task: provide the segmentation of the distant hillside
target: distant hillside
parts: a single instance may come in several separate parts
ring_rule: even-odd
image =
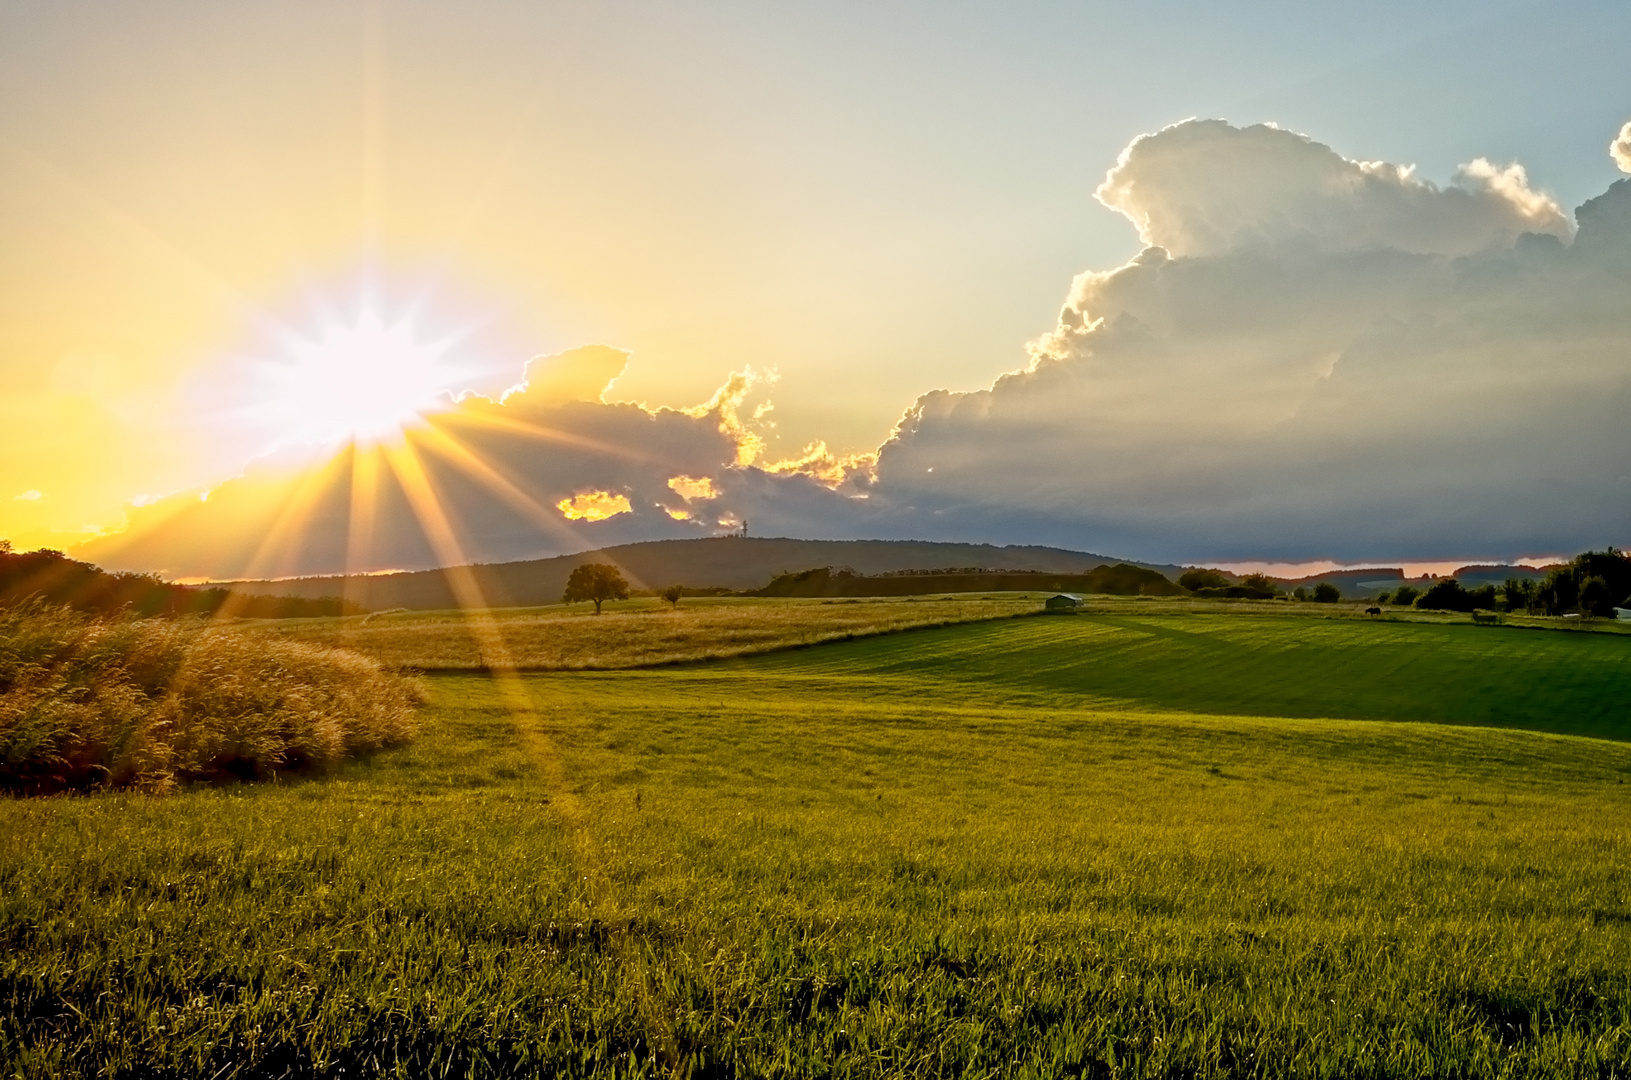
[[[911,541],[828,541],[769,538],[718,537],[637,543],[546,559],[465,567],[489,606],[528,606],[558,603],[572,568],[584,563],[607,562],[618,566],[635,589],[660,589],[670,585],[748,590],[762,588],[781,575],[823,567],[844,568],[863,575],[941,568],[1024,571],[1079,575],[1123,561],[1085,552],[1037,546],[1003,546]],[[396,607],[425,611],[457,607],[447,570],[433,570],[345,578],[336,576],[231,583],[235,589],[274,595],[319,597],[339,595],[372,611]],[[1175,575],[1178,567],[1135,563],[1164,574]]]
[[[821,568],[778,577],[762,589],[755,590],[755,595],[781,597],[877,597],[969,592],[1053,592],[1163,596],[1182,595],[1184,591],[1165,576],[1153,570],[1124,563],[1101,566],[1086,574],[1064,574],[1035,571],[985,572],[898,573],[870,576]]]

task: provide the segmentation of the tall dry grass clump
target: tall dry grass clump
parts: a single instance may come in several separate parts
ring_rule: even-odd
[[[416,683],[382,670],[376,661],[352,652],[209,625],[203,621],[88,617],[63,608],[37,604],[0,610],[0,790],[35,793],[106,786],[162,789],[181,781],[263,777],[279,771],[326,767],[346,758],[407,740],[420,691]]]

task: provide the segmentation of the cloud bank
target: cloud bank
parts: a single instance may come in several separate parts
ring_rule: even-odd
[[[977,394],[926,394],[879,456],[877,488],[915,511],[957,521],[1011,514],[1059,537],[1074,529],[1108,547],[1158,558],[1366,559],[1571,550],[1631,535],[1631,307],[1631,182],[1622,181],[1577,211],[1577,234],[1549,198],[1530,190],[1520,167],[1473,162],[1453,188],[1434,188],[1394,165],[1348,161],[1305,137],[1274,128],[1191,121],[1133,142],[1098,192],[1152,243],[1126,267],[1077,278],[1054,330],[1032,344],[1033,366]]]
[[[1053,543],[1154,560],[1407,560],[1561,552],[1631,539],[1631,182],[1624,179],[1570,215],[1530,185],[1522,166],[1473,160],[1442,188],[1395,164],[1349,160],[1310,138],[1267,125],[1244,128],[1192,120],[1134,140],[1107,175],[1096,197],[1133,222],[1146,248],[1124,266],[1077,277],[1053,327],[1030,345],[1031,364],[974,393],[930,392],[917,399],[876,454],[839,455],[818,444],[793,460],[768,464],[749,398],[768,384],[751,371],[733,375],[710,401],[691,409],[658,409],[606,400],[628,354],[599,346],[533,362],[525,382],[497,401],[468,397],[410,438],[422,478],[337,456],[306,489],[256,470],[211,492],[133,511],[132,529],[94,551],[107,562],[213,575],[323,572],[445,562],[451,541],[464,558],[499,561],[640,539],[702,535],[750,521],[753,534]],[[1631,160],[1631,124],[1611,146],[1622,168]],[[447,521],[436,524],[415,484],[432,492]]]

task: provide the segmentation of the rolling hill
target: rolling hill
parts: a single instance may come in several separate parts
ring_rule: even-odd
[[[659,589],[674,584],[697,588],[758,589],[783,574],[827,566],[848,568],[864,575],[940,568],[1005,570],[1080,575],[1124,560],[1083,552],[1040,546],[1007,546],[911,541],[839,541],[774,538],[719,537],[637,543],[553,558],[457,568],[350,577],[338,576],[230,582],[238,591],[313,598],[341,596],[368,609],[436,610],[456,607],[452,575],[468,573],[489,607],[526,606],[558,603],[571,570],[582,563],[605,562],[617,565],[636,589]],[[1178,567],[1134,563],[1174,577]]]

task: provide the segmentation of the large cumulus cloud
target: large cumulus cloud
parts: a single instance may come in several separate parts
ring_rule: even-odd
[[[879,456],[875,497],[948,525],[1008,520],[1054,539],[1078,539],[1152,558],[1391,558],[1560,551],[1626,538],[1631,523],[1631,181],[1580,207],[1576,234],[1551,200],[1529,188],[1521,169],[1474,162],[1454,187],[1439,189],[1392,165],[1349,161],[1310,139],[1271,127],[1238,128],[1206,120],[1181,124],[1130,145],[1099,191],[1100,200],[1130,217],[1150,246],[1127,266],[1077,278],[1055,328],[1032,345],[1033,365],[976,394],[931,393],[918,401]]]
[[[1126,149],[1095,195],[1101,202],[1132,220],[1146,245],[1161,247],[1175,257],[1211,255],[1256,244],[1296,243],[1325,250],[1392,248],[1408,252],[1459,255],[1505,247],[1526,231],[1568,237],[1569,220],[1551,198],[1530,188],[1522,165],[1498,166],[1480,158],[1462,167],[1454,185],[1444,189],[1415,177],[1412,169],[1383,162],[1351,161],[1307,137],[1266,124],[1240,129],[1221,121],[1189,121],[1137,139]]]

